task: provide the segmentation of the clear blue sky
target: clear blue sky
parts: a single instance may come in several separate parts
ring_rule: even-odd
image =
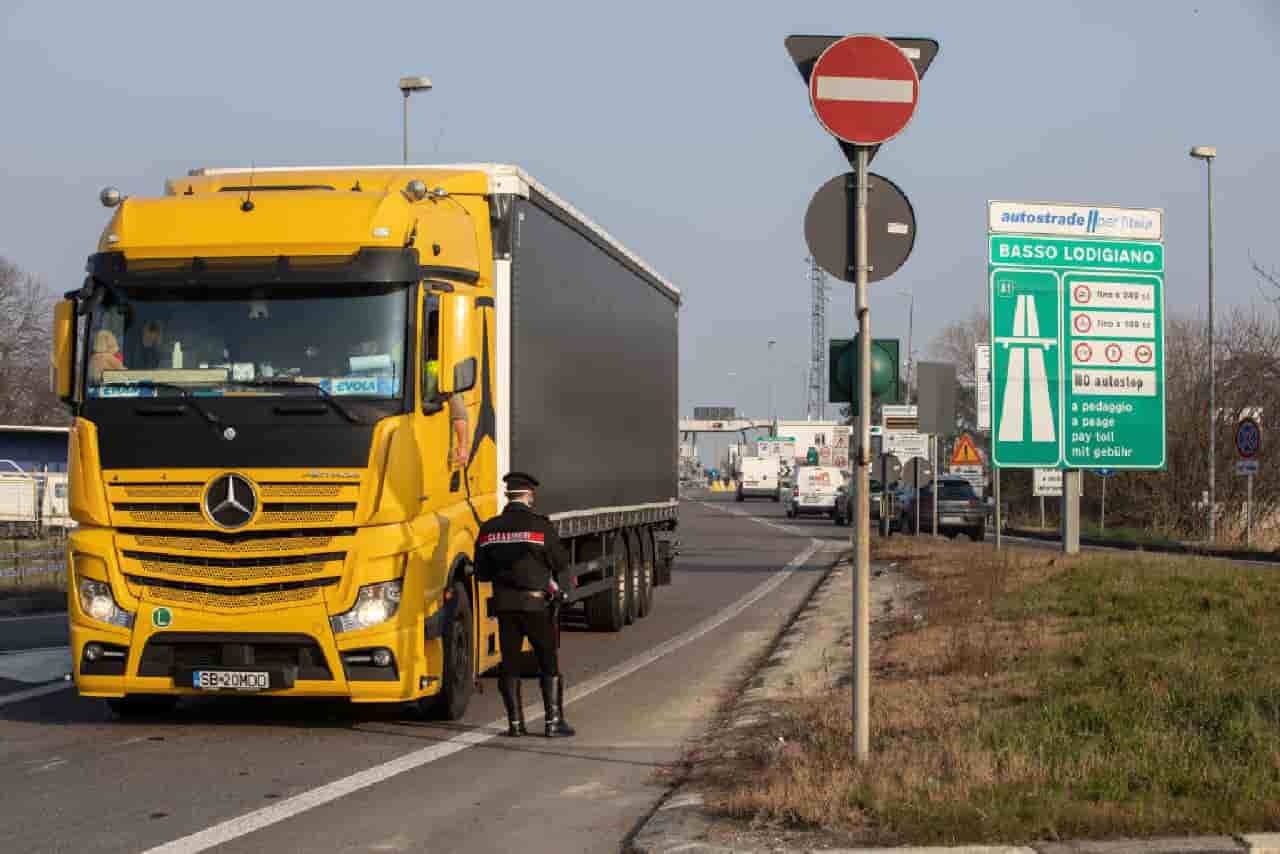
[[[61,290],[76,286],[106,216],[95,195],[107,183],[130,193],[159,193],[165,177],[208,165],[398,162],[400,150],[400,74],[428,74],[437,89],[412,103],[413,158],[420,162],[495,160],[519,163],[601,223],[683,289],[681,407],[727,403],[763,416],[772,376],[783,416],[801,416],[809,333],[802,219],[813,190],[847,165],[810,113],[804,86],[781,45],[787,33],[873,32],[937,37],[942,51],[923,82],[920,108],[908,131],[883,149],[872,168],[899,183],[914,204],[920,229],[914,254],[896,276],[872,287],[875,335],[906,337],[906,288],[916,294],[916,349],[922,356],[937,329],[985,300],[985,201],[990,198],[1058,200],[1166,209],[1169,308],[1196,312],[1205,306],[1204,166],[1186,157],[1192,144],[1216,144],[1219,294],[1224,307],[1257,299],[1249,253],[1280,267],[1275,208],[1280,191],[1280,112],[1274,108],[1280,72],[1280,4],[1271,0],[1114,2],[827,2],[752,4],[722,2],[572,3],[224,3],[5,3],[0,58],[4,95],[0,155],[0,252]],[[828,333],[849,335],[853,305],[847,285],[834,285]],[[779,339],[772,367],[765,357],[769,337]]]

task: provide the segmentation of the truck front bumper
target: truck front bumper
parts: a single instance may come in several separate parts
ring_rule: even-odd
[[[422,625],[402,625],[394,619],[381,626],[344,635],[334,635],[322,605],[224,617],[215,613],[142,602],[132,631],[101,624],[73,613],[70,632],[74,679],[81,695],[110,698],[132,694],[205,695],[213,693],[244,694],[245,690],[215,691],[195,688],[194,672],[209,671],[269,674],[269,687],[252,692],[273,696],[344,697],[356,702],[404,702],[439,690],[439,680],[424,678],[420,650]],[[390,650],[391,662],[384,667],[372,664],[372,650]],[[84,651],[90,643],[101,647],[95,661]],[[429,650],[439,642],[427,642]]]

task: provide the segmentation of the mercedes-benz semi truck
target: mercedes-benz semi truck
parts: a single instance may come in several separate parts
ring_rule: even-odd
[[[415,703],[446,718],[462,717],[479,674],[498,664],[497,623],[490,609],[490,587],[472,575],[478,526],[504,506],[501,478],[507,471],[529,471],[542,481],[536,508],[552,517],[570,553],[569,603],[595,632],[616,632],[654,608],[654,586],[670,583],[677,512],[677,317],[681,293],[635,254],[519,168],[492,164],[440,166],[200,169],[166,183],[164,195],[147,198],[102,191],[111,214],[82,284],[55,307],[53,362],[54,389],[75,415],[69,449],[69,510],[79,526],[68,538],[69,618],[75,682],[81,695],[107,698],[122,715],[164,709],[181,696],[224,693],[347,698],[356,702]]]

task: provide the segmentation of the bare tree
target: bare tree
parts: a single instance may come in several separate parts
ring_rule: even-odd
[[[7,259],[0,257],[0,422],[25,424],[63,424],[68,419],[49,387],[49,361],[53,296],[43,282]]]

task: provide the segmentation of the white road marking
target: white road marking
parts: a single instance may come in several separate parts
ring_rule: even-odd
[[[0,623],[23,621],[44,620],[55,618],[67,618],[67,612],[62,611],[60,612],[44,612],[35,614],[3,617],[0,617]]]
[[[855,77],[819,76],[816,83],[816,98],[821,100],[893,103],[912,103],[915,97],[914,80],[907,80]]]
[[[0,695],[0,707],[18,703],[55,693],[68,690],[73,687],[73,683],[69,681],[60,681],[60,682],[2,695]]]
[[[498,737],[505,729],[507,720],[503,717],[474,730],[459,734],[448,740],[413,752],[267,806],[219,823],[203,830],[148,850],[145,854],[195,854],[237,839],[348,795]],[[722,611],[682,633],[586,682],[566,698],[566,705],[583,699],[644,668],[671,653],[699,639],[735,617],[775,590],[820,549],[822,542],[812,538],[809,546],[773,575]]]

